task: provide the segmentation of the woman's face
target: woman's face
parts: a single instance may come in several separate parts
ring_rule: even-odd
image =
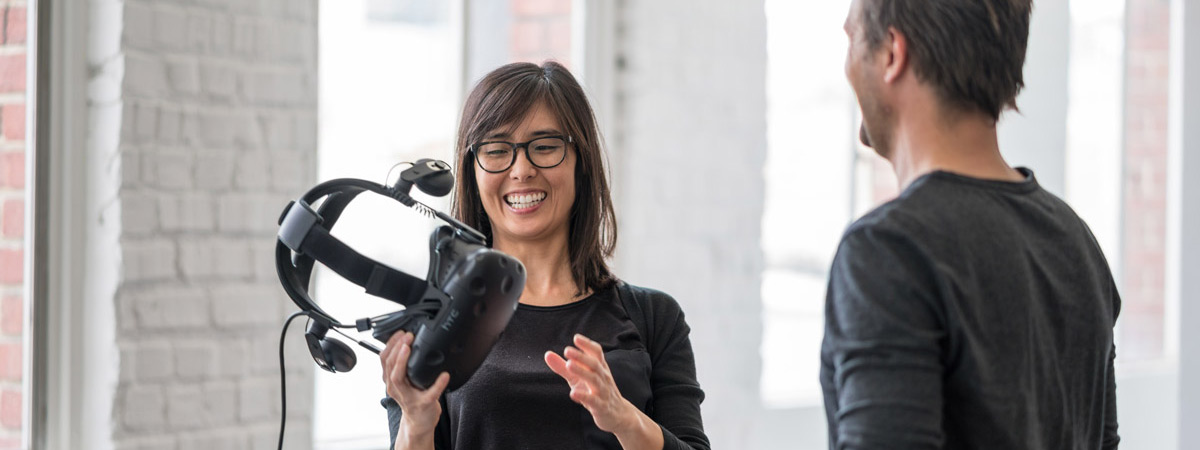
[[[560,165],[550,168],[540,168],[531,164],[524,147],[518,150],[516,160],[509,169],[498,173],[486,172],[475,163],[474,172],[482,204],[491,224],[494,242],[543,240],[568,231],[568,220],[575,198],[575,181],[574,176],[577,157],[572,144],[567,145],[565,158]],[[522,143],[544,136],[566,136],[565,131],[552,111],[543,102],[534,105],[515,128],[507,126],[487,132],[483,141],[502,141]]]

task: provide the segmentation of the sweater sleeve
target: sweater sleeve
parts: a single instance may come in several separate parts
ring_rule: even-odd
[[[937,294],[930,289],[935,284],[933,272],[922,253],[901,236],[882,230],[859,228],[847,233],[833,262],[828,291],[822,373],[830,431],[830,448],[840,450],[877,448],[900,449],[937,449],[944,444],[942,372],[940,339],[945,335],[935,309]]]
[[[694,356],[689,336],[690,329],[677,302],[667,294],[655,291],[643,290],[649,295],[639,295],[642,301],[650,302],[642,305],[644,310],[654,312],[650,318],[653,325],[650,353],[652,363],[651,378],[651,387],[653,394],[651,417],[662,428],[664,440],[664,450],[709,450],[710,442],[704,432],[700,407],[704,394],[697,380]]]
[[[385,396],[380,402],[382,406],[386,409],[388,417],[390,440],[389,450],[394,449],[402,414],[402,410],[396,401],[389,397]],[[449,418],[445,395],[443,395],[440,400],[442,404],[442,413],[435,431],[435,450],[442,450],[451,448],[449,444],[450,440]]]

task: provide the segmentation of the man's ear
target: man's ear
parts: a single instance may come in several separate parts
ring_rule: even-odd
[[[896,81],[903,75],[907,68],[908,56],[908,44],[906,36],[893,27],[889,27],[888,31],[888,35],[884,43],[887,54],[887,64],[884,71],[884,81],[887,83],[892,83]]]

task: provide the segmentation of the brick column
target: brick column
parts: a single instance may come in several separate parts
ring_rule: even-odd
[[[1162,358],[1164,349],[1164,282],[1165,264],[1167,175],[1168,79],[1170,32],[1170,4],[1164,0],[1129,0],[1127,4],[1127,54],[1125,103],[1124,208],[1122,305],[1118,353],[1126,361]]]
[[[112,414],[112,441],[117,449],[274,448],[281,410],[277,351],[280,326],[291,305],[279,286],[272,261],[277,217],[285,204],[315,182],[316,141],[317,35],[316,0],[209,1],[96,0],[92,2],[93,41],[115,43],[91,47],[90,61],[123,61],[123,77],[112,93],[93,90],[91,136],[120,135],[112,155],[98,151],[90,165],[104,165],[120,187],[111,202],[118,209],[120,266],[114,303],[119,369]],[[297,325],[290,336],[287,448],[311,448],[312,367]],[[115,28],[118,37],[94,35]]]
[[[22,0],[0,1],[0,449],[20,449],[22,428],[23,326],[25,167],[26,143],[25,135],[26,73],[26,2]]]
[[[527,61],[541,64],[543,60],[554,59],[570,68],[571,34],[571,10],[572,0],[511,0],[510,4],[512,16],[510,32],[510,61]]]

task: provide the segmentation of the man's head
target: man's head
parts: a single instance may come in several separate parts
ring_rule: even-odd
[[[846,31],[851,41],[846,62],[846,72],[859,100],[864,122],[859,138],[885,156],[890,152],[896,116],[912,98],[896,91],[896,87],[904,83],[926,90],[932,95],[943,119],[952,119],[963,114],[984,114],[995,122],[1005,108],[1016,108],[1015,98],[1023,86],[1023,69],[1033,0],[854,0],[846,24]]]

